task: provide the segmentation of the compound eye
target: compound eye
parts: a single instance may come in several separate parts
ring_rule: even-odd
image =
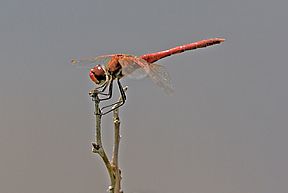
[[[91,69],[89,75],[91,79],[91,80],[97,84],[101,84],[105,82],[106,80],[106,73],[102,66],[101,65],[97,65]]]

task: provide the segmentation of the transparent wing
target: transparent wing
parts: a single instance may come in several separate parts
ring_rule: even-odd
[[[138,69],[137,69],[131,73],[126,76],[132,79],[138,79],[136,80],[142,79],[146,77],[147,77],[147,72],[144,70],[140,68]]]
[[[72,59],[71,61],[72,65],[74,65],[78,67],[91,68],[98,64],[103,65],[107,64],[111,59],[113,57],[118,54],[112,54],[110,55],[104,55],[96,57],[89,57],[78,59]]]
[[[152,62],[149,66],[149,72],[148,74],[149,76],[156,85],[163,89],[166,94],[172,94],[174,90],[172,86],[170,76],[165,67],[161,65],[153,63]]]
[[[171,84],[171,81],[170,76],[166,69],[166,68],[161,65],[153,63],[150,63],[143,59],[138,57],[134,56],[127,55],[120,59],[119,62],[120,63],[122,67],[122,71],[123,75],[137,79],[145,77],[148,75],[156,85],[163,89],[167,94],[172,94],[173,92],[173,88]]]
[[[135,56],[129,55],[127,55],[120,59],[119,58],[119,62],[122,68],[122,74],[134,79],[140,79],[146,77],[149,70],[148,68],[149,64],[144,60]]]

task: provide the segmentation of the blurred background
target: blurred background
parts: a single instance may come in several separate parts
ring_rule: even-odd
[[[125,79],[122,84],[129,86],[127,103],[121,108],[122,136],[120,151],[120,162],[123,178],[123,189],[125,193],[185,192],[200,193],[288,193],[288,155],[287,151],[288,119],[287,32],[287,1],[249,0],[238,1],[234,0],[182,0],[178,1],[166,0],[123,0],[119,1],[101,0],[57,0],[1,0],[0,5],[0,143],[0,193],[77,193],[106,192],[109,182],[107,173],[99,156],[91,153],[91,143],[94,139],[94,124],[93,105],[87,93],[94,87],[88,76],[89,69],[76,68],[69,63],[72,58],[117,53],[127,53],[137,55],[154,52],[207,38],[222,37],[227,40],[222,44],[188,52],[160,60],[170,73],[176,91],[172,96],[168,96],[148,79],[137,80]],[[103,135],[105,147],[110,154],[113,133],[112,116],[108,115],[103,118]]]

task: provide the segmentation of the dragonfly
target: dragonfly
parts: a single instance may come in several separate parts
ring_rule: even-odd
[[[90,94],[95,96],[95,94],[99,94],[103,96],[100,101],[109,99],[112,97],[113,85],[113,81],[116,80],[121,97],[121,101],[106,106],[101,108],[101,113],[103,115],[108,113],[118,108],[124,104],[126,100],[126,96],[125,91],[119,80],[124,77],[139,78],[149,76],[153,82],[169,94],[173,92],[173,89],[171,85],[171,80],[169,74],[163,66],[156,63],[155,62],[163,58],[173,55],[181,53],[187,51],[214,45],[219,44],[226,40],[222,38],[212,38],[210,39],[206,39],[172,48],[166,50],[153,53],[145,54],[140,56],[136,56],[127,54],[117,54],[103,55],[95,57],[84,58],[78,60],[74,59],[70,62],[79,66],[92,66],[89,73],[90,78],[97,86]],[[105,112],[102,112],[105,109],[112,106],[114,107]]]

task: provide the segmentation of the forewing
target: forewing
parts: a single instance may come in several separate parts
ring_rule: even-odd
[[[164,92],[168,94],[172,94],[174,90],[172,86],[170,76],[166,69],[166,68],[161,65],[153,63],[149,65],[149,72],[148,74],[150,78],[151,78],[154,83],[164,90]]]
[[[111,54],[113,55],[104,55],[96,57],[89,57],[78,59],[72,59],[71,61],[72,65],[74,65],[78,67],[91,68],[98,64],[103,65],[107,64],[115,54]]]

